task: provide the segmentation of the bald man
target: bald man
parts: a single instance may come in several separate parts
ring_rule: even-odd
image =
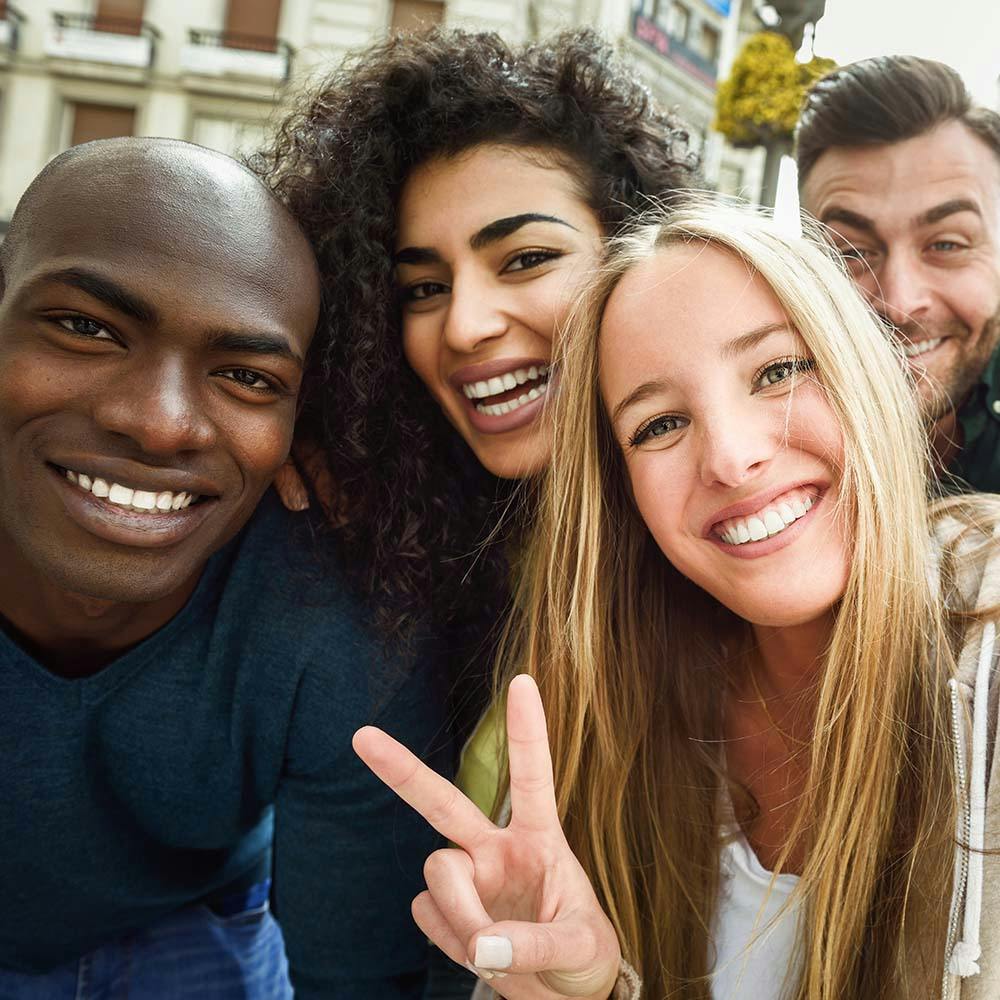
[[[158,998],[418,997],[425,949],[407,911],[434,835],[379,790],[350,751],[350,734],[378,717],[411,745],[428,746],[442,722],[432,669],[422,662],[389,664],[331,561],[314,565],[307,514],[291,515],[266,491],[288,453],[319,306],[319,283],[312,251],[293,220],[255,177],[228,156],[170,140],[108,140],[73,148],[48,165],[21,199],[0,254],[0,702],[1,998]]]

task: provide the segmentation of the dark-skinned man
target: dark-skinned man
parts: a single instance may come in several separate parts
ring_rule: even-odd
[[[1000,493],[1000,116],[997,112],[975,107],[958,73],[943,64],[913,57],[889,56],[864,60],[836,70],[813,86],[800,119],[796,148],[802,206],[827,226],[860,288],[900,341],[914,377],[946,486]]]
[[[370,781],[350,749],[350,735],[363,722],[382,717],[408,741],[426,747],[439,730],[441,697],[426,662],[389,662],[329,561],[316,559],[306,515],[289,515],[267,490],[289,447],[318,310],[318,277],[309,245],[285,210],[250,172],[222,154],[170,140],[109,140],[75,147],[52,162],[24,194],[0,253],[0,706],[0,841],[3,845],[0,990],[2,1000],[226,998],[418,997],[425,947],[407,912],[434,837]]]

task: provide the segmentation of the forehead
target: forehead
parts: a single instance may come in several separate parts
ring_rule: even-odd
[[[457,234],[467,237],[491,221],[527,212],[549,211],[575,224],[596,221],[573,174],[554,162],[551,154],[541,150],[520,150],[490,144],[479,146],[454,157],[432,159],[414,168],[404,185],[399,204],[399,245],[443,241]]]
[[[803,206],[820,220],[834,208],[845,208],[886,226],[908,222],[930,208],[954,199],[971,199],[981,206],[985,217],[996,219],[1000,210],[1000,159],[986,144],[960,122],[952,121],[943,124],[917,137],[888,145],[871,147],[840,147],[827,150],[817,160],[803,187],[802,196]]]
[[[602,350],[614,341],[625,340],[638,344],[659,343],[672,353],[685,351],[697,341],[697,349],[703,347],[707,339],[725,340],[743,328],[755,325],[749,314],[781,312],[781,308],[769,286],[738,256],[717,246],[693,243],[665,248],[625,274],[611,295],[604,314],[601,332]]]

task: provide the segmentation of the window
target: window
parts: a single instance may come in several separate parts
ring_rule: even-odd
[[[712,26],[703,22],[700,27],[699,38],[699,52],[705,59],[714,64],[718,62],[720,46],[720,32]]]
[[[224,30],[224,44],[234,48],[242,48],[275,52],[281,7],[281,0],[228,0]]]
[[[257,151],[264,145],[267,136],[265,119],[246,119],[230,118],[219,115],[196,115],[193,122],[191,141],[235,157]]]
[[[144,0],[97,0],[93,26],[94,30],[122,34],[138,35],[141,29],[144,10]]]
[[[392,7],[391,28],[397,31],[419,31],[431,25],[443,23],[444,17],[444,2],[440,0],[394,0]]]
[[[723,163],[720,167],[717,186],[720,193],[726,195],[738,197],[743,196],[744,174],[740,166],[732,163]]]
[[[79,102],[71,102],[69,108],[71,119],[69,134],[69,146],[97,139],[134,135],[135,108]]]
[[[691,15],[689,9],[682,3],[674,2],[667,13],[666,24],[667,34],[684,43],[687,39]]]

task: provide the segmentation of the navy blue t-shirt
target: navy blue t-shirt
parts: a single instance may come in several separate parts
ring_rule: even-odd
[[[0,967],[41,973],[194,902],[272,873],[275,912],[282,927],[297,997],[354,1000],[419,996],[426,943],[410,917],[409,902],[422,888],[422,863],[438,843],[432,830],[368,772],[351,750],[350,739],[357,727],[374,721],[444,771],[452,757],[445,732],[445,669],[429,642],[410,663],[390,656],[328,560],[316,559],[305,515],[290,515],[270,492],[243,533],[210,560],[187,606],[167,625],[90,678],[65,679],[48,672],[5,633],[0,638]]]

